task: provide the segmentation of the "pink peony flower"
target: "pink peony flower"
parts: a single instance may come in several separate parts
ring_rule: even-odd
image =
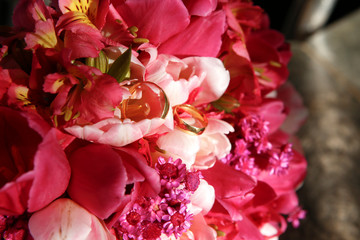
[[[48,206],[32,215],[29,221],[29,229],[32,236],[37,240],[62,239],[67,240],[71,240],[75,239],[80,240],[115,240],[116,238],[107,229],[104,222],[100,220],[82,207],[70,199],[60,198],[52,203]]]
[[[0,200],[0,214],[9,215],[17,215],[21,214],[25,211],[33,212],[39,210],[64,193],[67,187],[70,177],[70,168],[66,156],[59,143],[57,130],[51,128],[41,119],[37,116],[29,114],[23,114],[5,107],[0,107],[2,136],[1,153],[2,158],[0,168]]]

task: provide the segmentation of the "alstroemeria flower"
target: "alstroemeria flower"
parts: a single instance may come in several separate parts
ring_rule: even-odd
[[[29,221],[29,229],[33,238],[37,240],[55,240],[59,239],[68,240],[116,240],[115,236],[111,234],[105,225],[105,223],[90,213],[85,209],[70,199],[60,198],[45,208],[33,214]]]
[[[126,89],[120,86],[116,79],[108,75],[104,74],[98,69],[84,65],[77,66],[69,64],[67,67],[68,74],[63,74],[57,73],[49,74],[45,77],[45,81],[43,87],[45,92],[57,94],[51,105],[54,116],[55,123],[61,115],[66,122],[70,121],[70,125],[75,124],[86,124],[99,121],[106,118],[112,117],[114,114],[114,109],[122,100],[124,96],[128,96],[128,93]]]
[[[0,107],[1,124],[2,134],[0,148],[2,159],[0,163],[0,197],[1,201],[0,206],[0,214],[9,215],[17,215],[21,214],[26,210],[30,212],[36,211],[44,207],[65,192],[70,178],[70,169],[67,158],[58,141],[58,134],[56,129],[49,130],[50,128],[38,115],[22,114],[14,110],[4,107]]]
[[[58,6],[63,15],[61,15],[56,25],[57,32],[58,36],[64,32],[64,47],[71,49],[71,59],[87,57],[97,57],[101,49],[104,49],[103,38],[100,31],[103,26],[104,26],[107,13],[109,9],[109,0],[101,0],[103,1],[96,0],[86,1],[64,0],[59,0]]]
[[[112,214],[120,210],[119,208],[127,203],[129,199],[125,197],[125,188],[127,184],[139,184],[144,182],[145,189],[142,189],[143,192],[156,193],[160,191],[159,177],[155,170],[147,166],[145,158],[136,152],[125,148],[113,149],[108,145],[91,144],[84,147],[80,147],[70,154],[69,159],[72,171],[72,175],[67,192],[73,200],[80,204],[92,213],[102,219],[108,218]],[[135,186],[136,190],[141,186]]]

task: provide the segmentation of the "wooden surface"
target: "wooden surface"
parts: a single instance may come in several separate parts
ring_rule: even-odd
[[[320,31],[304,42],[294,42],[292,46],[293,57],[289,65],[290,71],[290,80],[303,97],[309,112],[308,120],[299,133],[308,162],[308,175],[302,188],[299,192],[301,204],[308,212],[307,218],[298,229],[289,228],[288,232],[282,236],[280,240],[360,240],[360,234],[360,27],[360,12],[358,11]]]

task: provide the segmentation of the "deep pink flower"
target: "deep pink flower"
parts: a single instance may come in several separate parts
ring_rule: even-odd
[[[109,217],[113,213],[117,211],[124,203],[125,199],[126,184],[135,184],[140,182],[144,182],[142,191],[152,193],[160,191],[159,179],[154,169],[147,166],[145,159],[137,152],[126,149],[113,149],[109,146],[96,144],[91,144],[86,146],[79,148],[71,153],[69,159],[72,170],[72,177],[69,184],[68,193],[72,199],[100,218],[104,219]],[[138,190],[139,186],[135,186],[135,189]]]
[[[57,130],[53,129],[49,131],[50,127],[37,116],[33,116],[30,114],[23,114],[5,107],[1,107],[0,110],[2,135],[1,152],[2,159],[0,169],[1,188],[0,191],[0,214],[9,215],[16,215],[21,214],[26,210],[33,212],[38,210],[44,207],[65,192],[70,176],[70,168],[66,156],[59,143]]]
[[[191,55],[215,57],[220,50],[221,42],[221,36],[225,30],[225,15],[222,11],[214,12],[204,17],[190,17],[188,10],[182,1],[178,0],[149,0],[143,1],[131,0],[123,3],[116,1],[112,1],[115,7],[128,26],[135,26],[138,30],[137,34],[138,38],[147,39],[150,43],[159,48],[159,52],[179,56],[191,56]],[[204,12],[208,12],[209,8],[207,6]],[[180,41],[187,44],[179,44]],[[209,9],[214,9],[211,5]]]

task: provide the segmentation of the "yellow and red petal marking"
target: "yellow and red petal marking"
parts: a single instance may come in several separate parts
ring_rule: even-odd
[[[81,12],[68,12],[60,17],[57,23],[56,28],[60,30],[56,33],[58,33],[58,36],[62,31],[63,30],[72,30],[70,29],[80,26],[77,24],[85,24],[92,27],[96,29],[96,28],[92,22],[90,20],[87,15]]]
[[[67,76],[57,73],[53,73],[55,74],[50,74],[46,76],[45,81],[43,86],[43,90],[46,92],[53,93],[57,93],[61,86],[63,86]]]
[[[28,98],[28,94],[29,90],[27,87],[19,85],[13,85],[9,90],[8,94],[11,101],[22,106],[26,106],[31,105],[31,103]]]
[[[30,33],[26,35],[25,39],[27,46],[27,48],[32,48],[36,46],[37,45],[39,45],[45,48],[56,48],[56,47],[58,43],[58,38],[57,38],[52,20],[49,20],[45,21],[38,21],[36,24],[34,33]]]
[[[67,13],[68,12],[78,12],[86,14],[90,20],[90,21],[94,23],[96,19],[98,6],[99,4],[99,0],[60,0],[59,3],[59,7],[63,14]]]

